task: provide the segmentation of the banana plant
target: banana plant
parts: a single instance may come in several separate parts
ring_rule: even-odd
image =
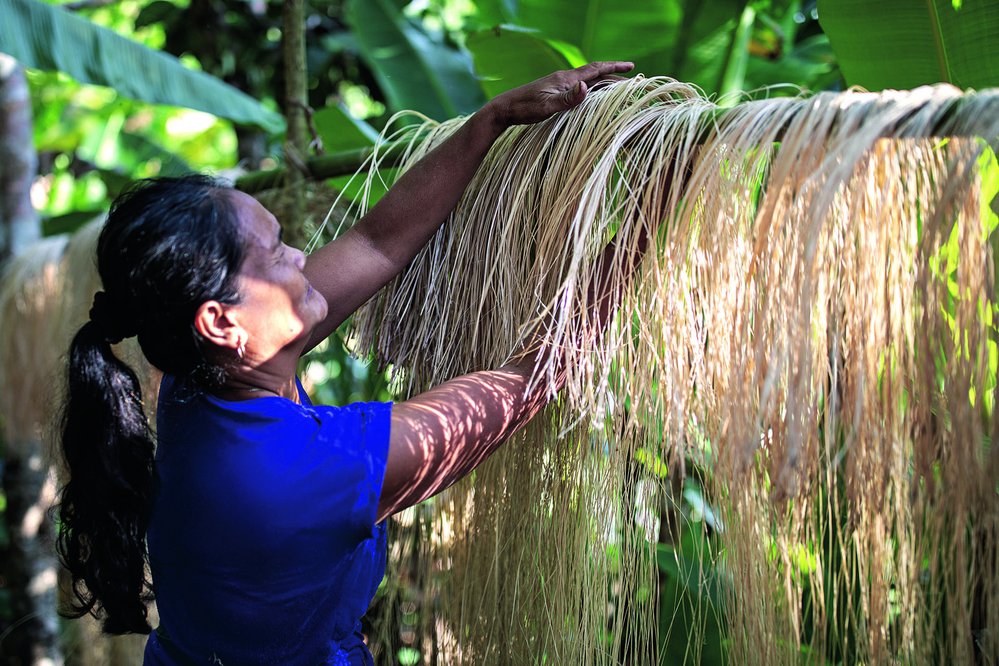
[[[926,84],[945,82],[964,88],[981,88],[999,86],[999,4],[993,0],[927,0],[920,2],[909,0],[818,0],[819,20],[832,45],[847,83],[874,91],[889,88],[907,89]]]
[[[469,37],[466,44],[475,57],[476,70],[484,79],[484,86],[489,95],[552,70],[552,65],[573,66],[589,60],[634,60],[635,71],[649,75],[667,75],[699,85],[707,94],[720,96],[792,79],[801,86],[822,89],[839,77],[822,36],[809,36],[799,45],[797,15],[805,22],[811,19],[802,12],[802,5],[810,0],[623,0],[613,3],[591,0],[479,0],[475,3],[480,30]]]
[[[485,99],[472,70],[471,60],[467,54],[427,31],[403,14],[398,3],[391,0],[351,0],[347,6],[347,16],[362,58],[370,68],[386,96],[391,110],[413,109],[439,121],[473,112],[481,106]]]
[[[58,7],[34,0],[0,0],[0,51],[13,57],[27,67],[49,71],[60,71],[81,82],[111,87],[123,96],[146,102],[184,107],[202,111],[243,124],[256,126],[272,133],[281,132],[285,126],[281,116],[235,88],[207,74],[187,68],[176,58],[134,42]]]

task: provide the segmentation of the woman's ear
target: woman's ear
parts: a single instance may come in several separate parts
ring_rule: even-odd
[[[211,300],[201,304],[195,313],[194,325],[199,334],[207,341],[219,347],[238,351],[245,342],[246,336],[245,330],[230,317],[229,307],[217,301]]]

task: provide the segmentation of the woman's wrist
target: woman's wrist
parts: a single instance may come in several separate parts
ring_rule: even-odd
[[[511,126],[509,119],[509,115],[498,100],[500,98],[494,98],[488,102],[478,111],[473,115],[472,120],[479,123],[491,141],[495,141],[503,132]]]

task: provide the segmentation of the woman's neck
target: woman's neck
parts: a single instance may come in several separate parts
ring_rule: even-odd
[[[216,391],[220,396],[227,399],[240,400],[250,399],[265,396],[274,396],[283,397],[296,403],[300,402],[297,383],[294,374],[280,376],[268,373],[261,368],[240,368],[230,372],[225,384]]]

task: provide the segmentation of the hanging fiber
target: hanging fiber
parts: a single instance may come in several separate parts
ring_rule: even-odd
[[[392,565],[423,582],[425,643],[446,663],[656,663],[679,638],[686,662],[700,662],[709,626],[720,619],[730,663],[968,663],[999,660],[999,527],[996,368],[994,209],[999,173],[992,150],[999,135],[999,93],[964,94],[948,85],[874,94],[854,91],[748,102],[722,112],[690,86],[662,77],[638,77],[597,90],[573,111],[509,131],[495,144],[450,219],[404,273],[370,302],[354,319],[357,348],[391,367],[404,397],[465,372],[500,365],[526,341],[541,340],[546,360],[534,380],[550,388],[564,358],[568,376],[565,388],[547,411],[474,474],[423,509],[404,515],[400,530],[432,535],[415,548],[395,546]],[[616,314],[606,332],[594,330],[588,313],[598,257],[608,245],[622,267],[638,254],[647,237],[650,244],[636,272],[618,271]],[[461,126],[458,119],[415,129],[400,173]],[[658,613],[666,569],[705,587]],[[700,484],[708,505],[697,517],[680,505],[689,479]],[[680,556],[683,533],[699,544],[695,559]],[[669,635],[684,618],[696,628],[690,636]],[[367,187],[383,176],[372,167]]]

